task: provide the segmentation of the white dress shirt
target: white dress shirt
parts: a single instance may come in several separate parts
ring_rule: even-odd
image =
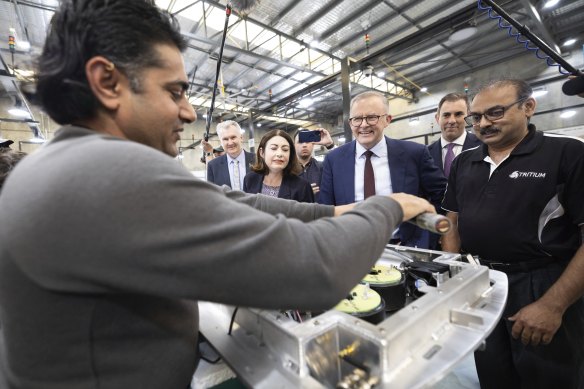
[[[445,139],[441,136],[442,159],[442,165],[444,166],[445,157],[447,152],[447,148],[448,144],[453,143],[456,145],[453,148],[454,155],[455,157],[459,155],[462,151],[465,140],[467,135],[466,131],[463,131],[462,135],[456,139],[452,142],[450,142]]]
[[[243,149],[238,156],[234,159],[227,154],[227,158],[229,174],[230,178],[231,188],[235,188],[234,183],[234,177],[233,170],[235,166],[235,160],[239,160],[239,178],[240,184],[239,186],[240,190],[243,190],[243,184],[244,178],[246,174],[245,155]]]
[[[389,166],[387,144],[384,136],[371,150],[373,154],[371,157],[371,161],[374,172],[376,195],[388,195],[393,193]],[[364,170],[366,158],[364,154],[366,150],[362,145],[356,142],[355,167],[355,202],[364,201]]]

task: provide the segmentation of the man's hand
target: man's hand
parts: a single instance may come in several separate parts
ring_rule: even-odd
[[[552,307],[547,306],[539,300],[520,309],[515,315],[507,319],[515,323],[512,328],[512,336],[516,339],[520,339],[523,344],[536,346],[541,343],[545,345],[550,343],[561,324],[562,320],[562,312]]]
[[[318,142],[314,142],[314,144],[327,146],[334,145],[334,143],[330,134],[327,129],[321,128],[317,128],[316,130],[321,132],[321,140]]]
[[[434,206],[424,199],[409,194],[401,193],[395,193],[388,196],[400,204],[404,214],[403,221],[409,220],[422,213],[427,212],[432,213],[436,213]]]
[[[203,139],[201,140],[201,144],[203,148],[204,152],[208,153],[212,153],[213,149],[212,145],[208,143],[208,142]]]

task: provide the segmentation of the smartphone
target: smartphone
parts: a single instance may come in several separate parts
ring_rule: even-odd
[[[317,142],[321,141],[321,132],[317,130],[303,130],[299,132],[299,143],[304,143]]]

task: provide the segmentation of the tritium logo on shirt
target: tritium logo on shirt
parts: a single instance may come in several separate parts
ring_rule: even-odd
[[[534,179],[541,178],[545,178],[546,174],[547,173],[535,172],[526,172],[514,171],[508,176],[513,179],[524,178],[536,178]]]

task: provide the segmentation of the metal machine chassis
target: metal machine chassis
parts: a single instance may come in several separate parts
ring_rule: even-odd
[[[302,323],[295,322],[277,311],[240,308],[236,315],[235,324],[231,337],[227,334],[234,307],[200,301],[200,330],[245,384],[254,388],[314,388],[333,387],[356,366],[361,366],[376,383],[375,388],[419,388],[428,387],[440,380],[463,358],[481,346],[500,318],[507,298],[507,279],[505,274],[480,266],[462,262],[456,254],[389,245],[377,263],[398,266],[408,257],[419,255],[430,256],[431,260],[449,265],[452,277],[439,281],[437,287],[424,286],[421,290],[425,294],[376,325],[340,312],[331,310]],[[339,352],[348,357],[340,359]]]

